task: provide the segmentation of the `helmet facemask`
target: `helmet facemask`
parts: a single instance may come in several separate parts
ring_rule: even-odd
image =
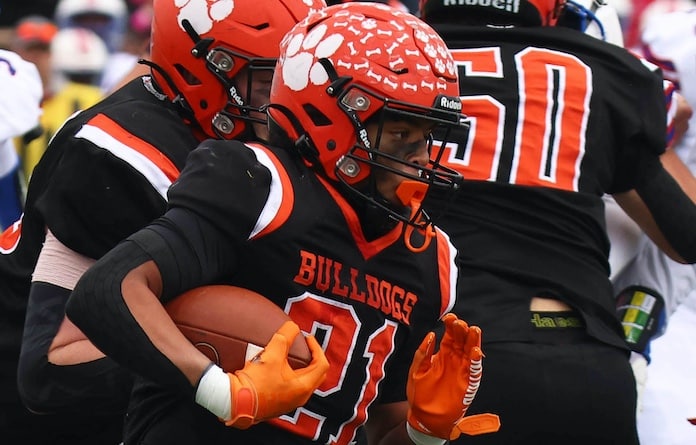
[[[256,114],[255,109],[262,110],[262,105],[244,94],[248,88],[236,76],[249,64],[262,67],[274,64],[279,54],[279,44],[288,31],[311,12],[325,7],[324,0],[260,0],[252,2],[217,1],[189,1],[153,0],[152,5],[154,12],[151,25],[150,58],[145,63],[152,68],[152,78],[160,93],[173,103],[184,120],[195,125],[193,129],[197,138],[243,139],[253,137],[251,127],[265,128],[263,114]],[[247,125],[248,118],[252,118],[251,124]]]
[[[221,83],[227,95],[227,102],[224,108],[218,111],[213,117],[212,124],[214,130],[222,140],[228,137],[240,124],[245,125],[244,131],[253,134],[254,139],[268,140],[266,110],[273,72],[277,59],[273,58],[251,58],[222,47],[218,47],[210,50],[206,56],[206,65],[209,69]]]
[[[429,186],[455,189],[460,175],[442,167],[437,159],[429,159],[430,133],[444,126],[444,133],[464,125],[459,92],[456,65],[445,43],[433,29],[414,16],[374,2],[351,2],[331,6],[310,15],[283,38],[271,90],[271,104],[268,110],[274,126],[283,131],[305,163],[326,179],[336,184],[355,210],[377,210],[375,222],[403,223],[404,231],[420,230],[432,228],[426,215],[420,209]],[[413,152],[399,150],[399,142],[418,143]]]
[[[440,151],[435,159],[430,157],[426,165],[411,162],[399,153],[400,149],[408,152],[410,146],[426,144],[427,152],[431,153],[433,134],[437,134],[439,139],[449,140],[453,129],[468,125],[460,120],[461,115],[457,112],[434,107],[430,108],[385,98],[367,88],[349,83],[337,97],[338,107],[350,118],[355,130],[355,141],[351,149],[336,162],[333,173],[343,186],[373,206],[383,210],[391,219],[403,222],[422,230],[432,222],[421,208],[421,204],[430,186],[452,191],[457,189],[462,177],[455,171],[440,164]],[[390,152],[394,150],[393,144],[384,144],[385,127],[391,122],[412,123],[416,126],[428,129],[421,141],[404,142],[395,155]],[[385,174],[392,174],[406,178],[396,189],[397,204],[379,192],[377,180]],[[375,107],[379,109],[363,122],[360,114]],[[458,100],[443,96],[444,100]],[[372,128],[374,134],[370,134],[368,127]]]
[[[214,114],[211,122],[211,126],[216,135],[221,139],[229,139],[233,137],[238,137],[242,134],[254,139],[267,139],[267,120],[265,110],[270,90],[270,84],[277,59],[273,58],[250,57],[222,46],[210,47],[214,40],[208,38],[202,39],[185,20],[182,24],[193,41],[195,46],[192,50],[193,55],[200,58],[204,57],[206,67],[220,83],[227,96],[227,100],[225,106]]]

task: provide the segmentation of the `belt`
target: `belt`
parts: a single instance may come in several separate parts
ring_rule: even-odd
[[[585,324],[581,316],[575,311],[546,312],[538,311],[530,311],[531,320],[530,321],[535,329],[556,329],[581,328],[585,326]]]

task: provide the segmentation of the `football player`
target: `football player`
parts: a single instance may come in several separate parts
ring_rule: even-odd
[[[666,115],[661,74],[645,67],[640,60],[624,49],[566,27],[553,26],[564,6],[560,0],[537,0],[513,2],[449,2],[426,0],[422,6],[423,18],[442,34],[460,68],[460,90],[463,106],[473,121],[467,138],[444,145],[443,161],[467,178],[449,209],[449,198],[435,191],[425,207],[458,247],[461,276],[455,314],[483,329],[487,375],[469,412],[495,411],[503,421],[498,434],[467,439],[471,444],[638,443],[635,418],[636,389],[623,330],[617,318],[608,264],[609,245],[605,228],[603,194],[609,193],[672,257],[682,262],[696,262],[696,240],[690,227],[696,220],[696,206],[663,167],[659,156],[665,151]]]
[[[121,442],[123,417],[132,382],[130,372],[117,366],[93,345],[64,317],[64,305],[73,286],[84,270],[118,242],[164,212],[167,188],[178,176],[190,151],[206,138],[254,140],[265,137],[265,115],[257,110],[268,101],[269,84],[282,36],[311,10],[325,6],[321,0],[192,1],[155,0],[152,27],[152,54],[144,63],[151,68],[151,74],[138,77],[94,106],[69,119],[56,134],[31,178],[24,215],[0,237],[0,306],[3,319],[0,336],[4,339],[2,378],[12,390],[15,405],[2,408],[7,415],[0,417],[0,437],[8,443],[84,443],[115,444]],[[19,379],[20,397],[29,410],[43,415],[31,416],[19,405],[15,380]],[[20,339],[22,343],[18,373],[16,370]]]
[[[181,175],[170,189],[166,215],[136,233],[99,260],[81,278],[68,301],[67,315],[100,349],[138,375],[125,428],[125,443],[212,444],[249,443],[269,444],[352,443],[363,424],[370,443],[442,444],[464,432],[471,434],[496,430],[497,416],[463,417],[481,379],[480,330],[451,315],[457,278],[453,248],[445,234],[434,227],[420,206],[425,193],[435,187],[452,192],[461,178],[428,157],[433,134],[459,132],[465,124],[459,99],[456,68],[441,38],[419,19],[384,4],[351,2],[312,13],[285,36],[272,84],[268,119],[273,146],[233,141],[205,141],[191,154]],[[281,328],[261,355],[240,370],[227,372],[214,364],[180,333],[162,306],[190,288],[221,281],[253,290],[276,302],[294,320]],[[307,334],[314,361],[305,368],[290,370],[287,361],[288,346],[302,329]],[[442,324],[446,328],[437,355],[434,328]]]
[[[36,66],[13,51],[0,50],[0,87],[2,91],[0,103],[0,229],[8,227],[21,215],[24,200],[22,186],[23,179],[21,175],[20,160],[14,142],[14,138],[30,133],[32,129],[38,127],[41,114],[41,100],[43,93],[43,89],[39,72]]]
[[[605,195],[606,221],[611,248],[609,258],[610,274],[617,296],[617,310],[624,326],[627,341],[632,350],[631,361],[637,384],[637,411],[640,419],[651,354],[651,341],[665,333],[668,319],[693,289],[696,276],[693,265],[682,265],[672,260],[648,239],[636,222],[627,215],[610,195]],[[694,144],[693,110],[690,103],[694,103],[694,96],[689,87],[681,88],[678,72],[690,71],[690,39],[680,40],[684,36],[691,36],[691,13],[669,15],[667,10],[690,9],[694,4],[674,2],[664,9],[658,5],[647,9],[641,20],[646,23],[643,50],[639,56],[663,70],[668,122],[667,149],[661,158],[663,164],[672,174],[681,171],[688,175],[684,162],[693,163],[690,151]],[[624,46],[617,12],[610,5],[592,0],[587,8],[579,2],[570,8],[566,4],[558,24],[574,27],[616,45]],[[655,428],[648,419],[656,414],[649,413],[643,417],[647,420],[638,423],[642,444],[650,434],[651,440],[662,443],[667,440],[666,436],[658,440],[657,435],[670,434],[684,438],[689,433],[694,434],[681,416],[669,416],[674,424],[668,428]],[[691,400],[682,389],[689,384],[673,385],[678,374],[659,377],[652,381],[677,389],[683,400]],[[664,386],[652,394],[660,393],[662,397],[651,397],[650,410],[657,406],[652,401],[665,400],[664,406],[674,408],[678,396],[663,397],[668,388]],[[669,352],[669,342],[674,341],[681,357],[684,343],[681,339],[664,339],[660,343]],[[681,368],[670,365],[672,360],[665,358],[667,364],[657,366],[668,373]],[[651,17],[656,19],[651,26]]]
[[[647,380],[645,384],[643,410],[639,413],[638,426],[641,443],[649,445],[662,444],[692,443],[696,437],[696,428],[685,420],[696,415],[693,390],[696,386],[690,364],[693,356],[693,337],[696,300],[696,270],[694,266],[679,264],[663,254],[650,240],[643,238],[639,244],[639,250],[635,257],[615,279],[616,287],[620,290],[629,285],[637,284],[655,289],[665,298],[664,336],[650,343],[650,364],[645,371]],[[679,11],[665,11],[643,16],[644,24],[641,35],[644,56],[661,67],[666,78],[671,79],[689,104],[696,105],[696,90],[691,81],[696,74],[693,59],[696,54],[696,47],[693,41],[693,31],[696,24],[696,10],[691,2],[689,6],[675,2],[671,6],[684,8]],[[696,171],[696,114],[692,114],[686,135],[672,149],[686,164],[692,172]]]

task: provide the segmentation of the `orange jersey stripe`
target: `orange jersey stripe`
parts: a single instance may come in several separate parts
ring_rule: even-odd
[[[371,242],[367,241],[361,228],[359,220],[356,213],[350,205],[336,189],[322,177],[318,176],[317,177],[337,203],[346,220],[357,246],[365,259],[369,259],[397,240],[401,236],[403,223],[400,223],[393,229],[385,235]]]
[[[102,114],[98,114],[87,123],[87,125],[93,126],[101,129],[121,143],[131,148],[144,156],[160,169],[171,182],[177,179],[180,173],[178,169],[159,149],[147,142],[135,136],[126,130],[117,123],[108,117]]]

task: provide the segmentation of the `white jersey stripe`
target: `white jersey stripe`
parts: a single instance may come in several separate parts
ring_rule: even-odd
[[[444,312],[445,314],[453,310],[456,298],[458,275],[458,269],[457,265],[455,261],[457,253],[457,251],[455,247],[452,243],[449,237],[446,233],[442,232],[447,240],[448,241],[447,245],[450,252],[449,258],[450,262],[450,276],[449,274],[450,282],[450,292],[448,305],[445,308]]]
[[[247,146],[254,151],[259,162],[263,165],[268,168],[271,174],[271,182],[269,195],[265,205],[256,223],[254,228],[250,234],[249,239],[253,238],[270,225],[278,214],[281,207],[284,191],[282,182],[277,168],[266,152],[253,146]]]
[[[108,151],[131,166],[148,180],[156,191],[166,200],[167,198],[166,194],[168,189],[172,182],[160,168],[157,164],[141,153],[137,150],[121,142],[100,128],[86,124],[80,130],[75,137],[87,140]]]

